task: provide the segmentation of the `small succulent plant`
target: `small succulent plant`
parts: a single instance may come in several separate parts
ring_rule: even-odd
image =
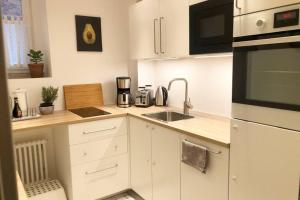
[[[42,61],[43,61],[43,57],[44,55],[40,50],[34,51],[36,50],[31,49],[29,53],[27,54],[30,58],[30,61],[35,64],[37,64]]]

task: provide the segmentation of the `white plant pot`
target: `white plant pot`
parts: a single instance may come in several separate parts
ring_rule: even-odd
[[[50,106],[46,107],[39,107],[40,114],[42,115],[46,115],[53,114],[54,110],[54,106]]]

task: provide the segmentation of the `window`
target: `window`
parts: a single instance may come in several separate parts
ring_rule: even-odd
[[[9,73],[24,73],[24,71],[28,73],[27,65],[29,60],[28,61],[27,53],[31,47],[31,30],[30,25],[31,20],[30,13],[31,13],[30,8],[30,0],[0,0],[1,4],[2,15],[3,29],[5,50],[6,64]]]

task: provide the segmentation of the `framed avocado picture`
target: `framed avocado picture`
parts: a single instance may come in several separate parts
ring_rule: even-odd
[[[75,15],[76,27],[77,47],[77,51],[85,51],[98,52],[102,52],[102,43],[101,22],[101,18],[99,17],[94,17]]]

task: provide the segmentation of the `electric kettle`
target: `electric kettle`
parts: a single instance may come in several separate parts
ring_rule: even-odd
[[[155,100],[156,106],[167,106],[168,92],[168,91],[165,87],[161,86],[160,85],[157,89],[155,97]]]

